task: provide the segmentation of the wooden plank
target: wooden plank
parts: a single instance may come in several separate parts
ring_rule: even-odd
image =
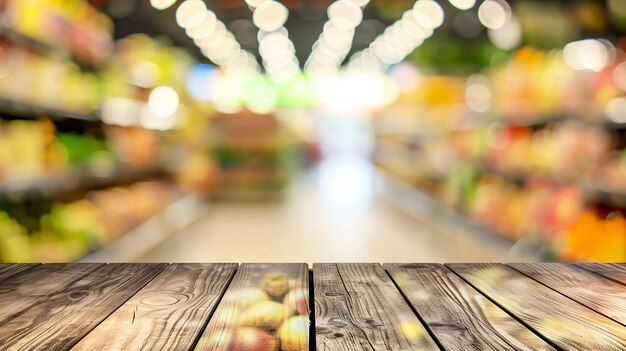
[[[626,285],[626,263],[581,263],[575,265],[597,274],[621,283]]]
[[[116,311],[107,318],[75,346],[71,350],[189,350],[202,330],[236,269],[236,264],[173,264],[168,267]]]
[[[251,350],[275,351],[280,343],[282,351],[309,351],[309,313],[308,286],[308,265],[295,264],[242,264],[225,294],[223,299],[194,350],[201,351],[227,351],[238,350],[245,351]]]
[[[64,290],[86,275],[94,271],[103,266],[103,264],[43,264],[26,271],[4,282],[0,286],[0,327],[9,321],[33,306]]]
[[[448,264],[447,266],[457,273],[473,286],[535,331],[559,347],[566,350],[626,350],[626,328],[619,324],[593,311],[516,271],[512,268],[501,264]]]
[[[572,265],[560,263],[542,263],[538,264],[510,264],[508,265],[525,274],[573,300],[626,326],[626,288],[621,284],[594,274],[590,272]]]
[[[409,350],[435,350],[439,349],[384,270],[379,264],[313,264],[315,291],[316,350],[392,350],[396,351]]]
[[[103,320],[123,304],[165,268],[166,264],[109,264],[86,276],[74,284],[13,319],[0,328],[0,350],[67,350],[75,344],[94,328]]]
[[[553,350],[551,346],[478,292],[451,271],[440,264],[386,264],[385,267],[411,304],[443,347],[448,350]]]
[[[1,282],[12,277],[32,268],[38,265],[38,263],[20,263],[16,264],[0,264],[0,282]]]

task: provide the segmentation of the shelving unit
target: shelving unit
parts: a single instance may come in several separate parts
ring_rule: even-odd
[[[101,122],[98,112],[82,113],[60,110],[60,109],[34,105],[30,103],[17,101],[0,96],[0,115],[4,118],[10,117],[35,118],[42,116],[46,116],[55,121],[73,120],[98,123]]]
[[[141,261],[144,256],[171,237],[207,214],[211,208],[207,201],[194,195],[186,195],[166,207],[156,215],[149,219],[114,242],[82,258],[79,262],[134,262]]]

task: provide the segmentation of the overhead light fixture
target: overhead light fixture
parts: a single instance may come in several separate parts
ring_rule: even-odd
[[[444,12],[440,5],[436,2],[432,0],[418,0],[414,5],[413,10],[413,14],[417,22],[421,25],[425,27],[434,29],[439,27],[443,24],[444,18]]]
[[[206,10],[204,18],[202,22],[196,26],[188,29],[187,28],[186,32],[190,38],[194,39],[198,39],[205,38],[211,36],[216,29],[218,24],[218,21],[215,13],[209,10]]]
[[[288,9],[283,5],[276,1],[265,1],[253,11],[253,22],[259,29],[270,32],[277,30],[285,23],[288,17],[289,13]]]
[[[177,24],[181,27],[186,29],[194,27],[200,25],[205,18],[208,12],[205,3],[201,0],[186,0],[179,5],[176,12],[176,18]]]
[[[328,8],[327,12],[329,20],[332,23],[336,26],[343,29],[352,29],[358,26],[362,22],[363,14],[359,6],[350,0],[339,0],[332,3]]]
[[[175,4],[177,0],[150,0],[151,5],[156,9],[160,10],[164,10],[170,7]]]
[[[450,4],[451,4],[455,7],[461,10],[467,10],[471,8],[475,5],[476,1],[477,0],[449,0]]]
[[[500,0],[485,0],[480,6],[478,10],[478,17],[480,22],[486,27],[490,29],[497,29],[503,26],[510,19],[512,12],[510,7],[506,1]]]

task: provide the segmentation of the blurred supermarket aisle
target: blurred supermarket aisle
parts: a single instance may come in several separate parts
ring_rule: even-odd
[[[140,260],[144,261],[191,262],[201,261],[222,262],[286,261],[314,262],[318,261],[387,262],[415,261],[426,262],[498,260],[503,254],[476,241],[457,242],[463,238],[428,225],[394,207],[381,179],[369,161],[361,157],[347,154],[334,156],[325,160],[311,172],[302,175],[288,191],[284,199],[271,202],[254,202],[226,201],[216,203],[208,215],[170,239]]]

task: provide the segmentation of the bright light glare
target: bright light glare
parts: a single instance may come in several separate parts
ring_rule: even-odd
[[[151,5],[156,9],[160,10],[164,10],[170,7],[174,4],[175,4],[177,0],[150,0]]]
[[[215,32],[218,25],[218,21],[216,16],[213,11],[207,10],[205,14],[205,18],[201,23],[196,26],[189,29],[187,31],[188,36],[193,39],[201,39],[209,37]]]
[[[620,123],[621,124],[626,123],[626,97],[619,97],[612,100],[607,104],[606,109],[606,114],[610,120],[616,123]]]
[[[490,29],[497,29],[503,26],[509,19],[511,15],[511,9],[509,5],[505,1],[501,0],[485,0],[480,6],[478,12],[479,21],[486,27]]]
[[[391,79],[382,74],[368,73],[363,72],[355,73],[346,72],[339,75],[331,75],[319,78],[314,86],[319,101],[329,107],[341,109],[361,109],[374,107],[387,103],[389,99],[388,92],[393,91],[388,84]]]
[[[499,28],[497,29],[489,29],[488,36],[492,43],[497,47],[504,50],[510,50],[516,47],[521,43],[522,39],[522,30],[521,25],[518,20],[513,16],[509,21]]]
[[[148,100],[148,104],[152,113],[157,116],[161,117],[165,117],[172,116],[178,109],[180,100],[178,94],[173,88],[165,86],[161,86],[156,88],[151,92]]]
[[[609,49],[603,42],[593,39],[587,39],[570,43],[565,46],[563,52],[563,57],[566,64],[571,68],[577,70],[590,70],[598,72],[605,68],[610,63],[613,58]]]
[[[616,67],[613,73],[613,79],[617,87],[623,91],[626,91],[626,62],[623,62],[616,66]]]
[[[443,24],[444,18],[444,12],[440,5],[436,2],[432,0],[418,0],[414,5],[413,10],[413,14],[417,22],[421,25],[428,28],[435,28],[439,27]]]
[[[270,31],[278,30],[287,20],[289,13],[287,8],[279,2],[273,1],[266,1],[254,10],[253,17],[253,23],[260,29],[266,31]]]
[[[349,1],[354,3],[358,6],[362,8],[363,8],[371,1],[369,0],[349,0]]]
[[[491,103],[491,92],[489,88],[485,85],[477,83],[467,85],[465,97],[467,105],[469,109],[475,112],[482,113],[486,112],[490,109]]]
[[[336,26],[343,29],[350,29],[354,28],[360,24],[363,18],[363,14],[358,5],[351,1],[347,0],[339,0],[332,3],[328,8],[327,12],[329,20]]]
[[[176,20],[178,25],[183,28],[192,28],[201,24],[207,14],[207,10],[205,4],[202,0],[187,0],[180,4],[176,12]]]
[[[450,3],[457,8],[461,10],[466,10],[471,8],[475,5],[476,1],[477,0],[449,0]]]
[[[410,36],[417,39],[424,39],[430,37],[433,33],[433,29],[419,24],[416,19],[412,11],[406,11],[402,17],[401,22],[402,27],[405,32]]]
[[[272,0],[245,0],[246,4],[248,4],[250,7],[255,8],[266,2],[271,1]]]

